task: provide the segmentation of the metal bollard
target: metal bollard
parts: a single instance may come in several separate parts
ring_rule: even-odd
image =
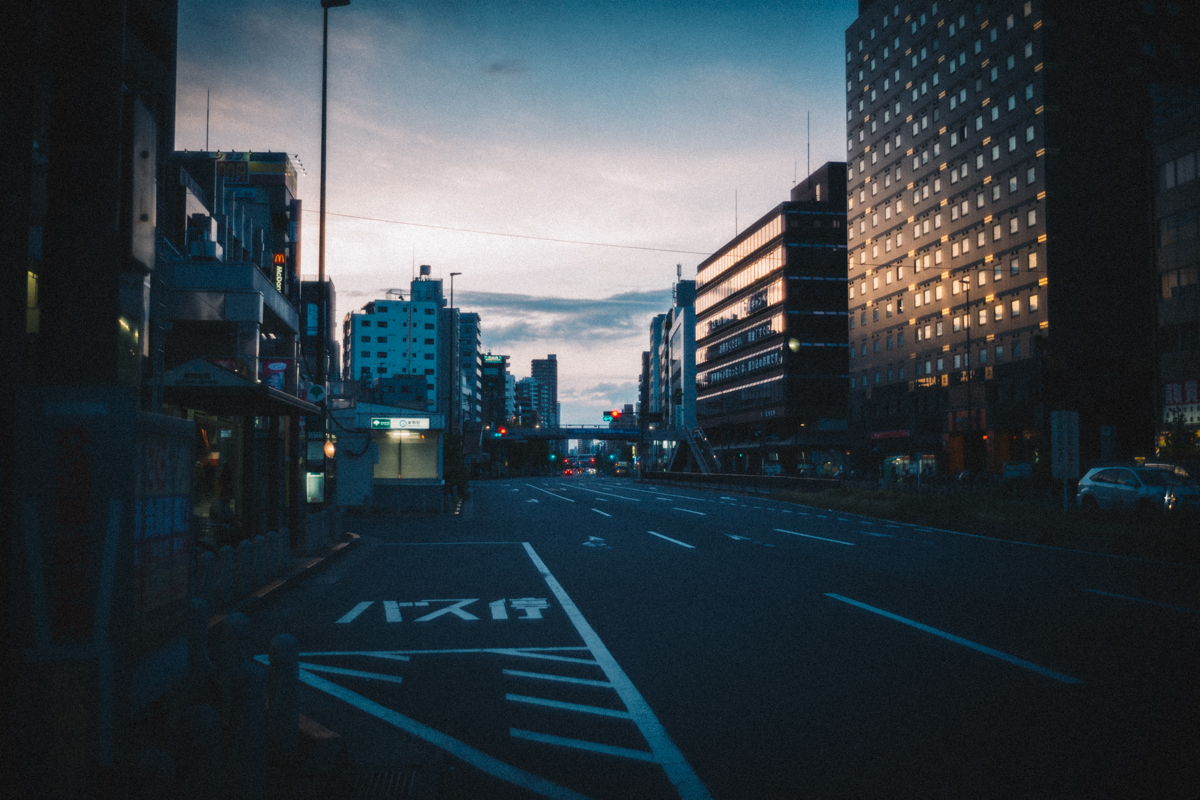
[[[247,594],[254,588],[251,584],[252,578],[253,543],[249,540],[245,539],[238,543],[237,552],[237,595],[242,596]]]
[[[279,557],[278,553],[279,543],[279,534],[273,530],[267,533],[266,557],[265,559],[266,563],[265,570],[267,580],[272,580],[277,577],[279,569]]]
[[[184,712],[178,732],[179,775],[182,792],[181,800],[218,800],[220,794],[222,769],[221,760],[221,719],[217,711],[210,705],[198,704],[191,706]]]
[[[268,706],[268,752],[273,764],[293,763],[296,759],[298,750],[298,689],[299,685],[298,646],[296,639],[289,634],[279,634],[272,639],[269,648],[269,664],[267,676]]]
[[[259,800],[266,796],[266,685],[263,666],[248,659],[240,665],[231,677],[230,752],[232,756],[231,784],[232,796],[238,800]]]
[[[262,587],[266,582],[266,538],[260,534],[255,536],[253,540],[253,587]]]
[[[205,551],[198,556],[196,570],[196,596],[209,604],[210,608],[214,606],[216,600],[215,595],[217,579],[217,559],[215,554],[209,551]]]
[[[231,603],[234,595],[234,579],[235,553],[231,545],[225,545],[220,548],[217,587],[219,605],[225,606]]]

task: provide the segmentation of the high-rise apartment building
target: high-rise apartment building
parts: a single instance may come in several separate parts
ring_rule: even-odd
[[[792,201],[781,203],[698,266],[695,284],[696,419],[720,455],[724,470],[752,472],[787,461],[785,472],[812,460],[812,452],[826,444],[815,432],[844,430],[846,409],[846,165],[828,162],[792,189]]]
[[[547,389],[547,394],[543,405],[538,410],[542,425],[548,427],[557,427],[559,423],[557,386],[558,366],[555,354],[550,354],[544,359],[532,359],[531,364],[531,376]]]
[[[461,379],[462,380],[460,426],[464,428],[477,428],[482,422],[482,359],[480,314],[471,312],[459,314],[459,344]]]
[[[916,453],[944,452],[952,469],[999,470],[1003,461],[1047,458],[1050,411],[1078,410],[1083,461],[1147,452],[1153,431],[1152,348],[1156,278],[1151,260],[1147,82],[1156,76],[1195,73],[1183,17],[1195,17],[1176,3],[1129,4],[1122,14],[1098,13],[1088,5],[1055,0],[860,2],[860,14],[846,34],[850,380],[851,425],[883,450]]]
[[[372,301],[359,310],[346,315],[343,327],[343,350],[346,380],[360,380],[365,385],[371,385],[376,379],[396,375],[421,375],[426,376],[429,408],[440,412],[446,409],[446,391],[439,391],[439,379],[446,379],[443,371],[452,367],[448,348],[439,344],[439,339],[447,336],[448,326],[438,323],[449,320],[449,314],[443,315],[445,302],[441,292],[441,281],[428,278],[428,267],[422,265],[422,277],[412,281],[408,299],[399,291],[389,292],[386,299]]]

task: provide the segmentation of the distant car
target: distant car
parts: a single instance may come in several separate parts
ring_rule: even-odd
[[[626,462],[615,462],[613,474],[618,477],[629,475],[629,464]]]
[[[1200,512],[1200,485],[1170,470],[1141,467],[1098,467],[1091,470],[1080,480],[1077,495],[1077,504],[1086,509],[1122,509],[1143,512],[1153,511],[1170,512]]]
[[[589,475],[597,475],[597,471],[594,467],[590,467],[586,469],[586,474]]]
[[[575,474],[575,470],[571,469],[572,468],[568,468],[564,470],[564,476],[571,476]]]

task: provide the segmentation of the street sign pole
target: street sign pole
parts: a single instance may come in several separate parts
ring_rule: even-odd
[[[1052,411],[1051,419],[1052,475],[1063,481],[1063,506],[1065,511],[1070,509],[1069,481],[1079,479],[1079,453],[1078,438],[1079,416],[1077,411]]]

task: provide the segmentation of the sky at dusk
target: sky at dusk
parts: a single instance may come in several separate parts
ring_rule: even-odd
[[[806,176],[806,113],[811,111],[811,165],[845,158],[844,32],[857,12],[856,0],[739,3],[695,2],[410,2],[354,0],[330,11],[326,267],[337,289],[339,317],[394,288],[407,289],[414,263],[431,265],[435,279],[455,271],[455,305],[482,315],[483,349],[510,355],[517,378],[529,375],[529,360],[557,354],[563,422],[599,424],[602,410],[636,402],[641,350],[648,349],[649,319],[669,308],[677,263],[691,279],[699,262],[787,197],[794,178]],[[206,90],[212,93],[208,149],[282,151],[297,154],[304,167],[298,190],[306,208],[301,259],[305,274],[317,272],[322,11],[318,2],[180,0],[176,149],[205,149]]]

